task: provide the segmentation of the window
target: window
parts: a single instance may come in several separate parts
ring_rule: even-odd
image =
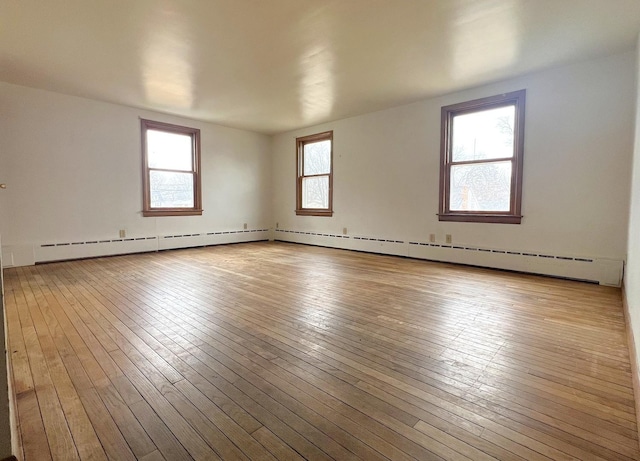
[[[442,107],[440,198],[439,221],[451,221],[520,224],[521,218],[522,172],[524,137],[525,89],[514,92],[448,106]]]
[[[147,120],[141,120],[142,136],[143,171],[143,216],[167,216],[202,215],[201,196],[200,157],[200,131],[196,129]]]
[[[297,151],[297,195],[296,214],[312,216],[332,216],[332,136],[334,132],[330,131],[296,139]]]

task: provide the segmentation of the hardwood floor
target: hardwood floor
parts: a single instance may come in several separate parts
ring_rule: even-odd
[[[29,460],[113,459],[118,460],[247,459],[480,460],[639,460],[638,439],[620,290],[591,284],[308,246],[264,242],[57,263],[5,270],[8,333],[24,459]]]

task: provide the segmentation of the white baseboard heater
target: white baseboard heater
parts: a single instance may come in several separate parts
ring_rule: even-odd
[[[275,240],[384,254],[403,256],[434,261],[447,262],[552,276],[585,281],[596,282],[602,285],[620,287],[623,275],[623,261],[614,259],[570,256],[526,251],[517,251],[457,244],[443,244],[370,237],[366,236],[352,236],[281,229],[275,229]]]
[[[249,230],[216,231],[212,232],[125,238],[78,241],[47,243],[32,245],[22,245],[6,246],[2,248],[3,258],[6,262],[5,267],[32,265],[36,263],[135,253],[149,252],[163,250],[255,241],[268,240],[270,236],[270,229],[253,229]]]

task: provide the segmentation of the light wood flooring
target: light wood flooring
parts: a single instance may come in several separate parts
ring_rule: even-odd
[[[620,290],[584,283],[301,245],[262,242],[57,263],[5,270],[6,307],[8,335],[24,458],[29,461],[87,459],[140,460],[300,460],[439,460],[639,460],[634,404]]]

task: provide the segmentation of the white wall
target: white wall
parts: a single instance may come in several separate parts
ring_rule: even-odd
[[[270,196],[271,182],[270,139],[263,135],[81,98],[8,84],[0,83],[0,181],[7,184],[0,210],[0,229],[5,247],[14,250],[14,264],[28,264],[30,247],[44,243],[69,242],[118,237],[119,229],[126,229],[128,237],[241,229],[246,222],[249,229],[268,227],[271,222]],[[140,130],[139,117],[195,127],[201,129],[203,209],[203,216],[146,218],[141,215],[142,200]]]
[[[636,358],[640,359],[640,38],[639,36],[636,75],[637,80],[636,93],[635,138],[635,143],[633,153],[631,196],[628,237],[628,256],[624,283],[627,302],[629,309],[629,318],[635,341],[636,351]],[[640,398],[637,394],[636,399]]]
[[[273,138],[274,168],[273,219],[283,229],[341,234],[344,226],[351,235],[370,236],[427,242],[430,233],[436,233],[439,242],[444,242],[445,234],[452,234],[453,242],[509,250],[526,250],[561,255],[624,259],[626,254],[634,104],[633,100],[635,55],[631,52],[575,64],[412,104],[278,135]],[[524,88],[527,92],[523,200],[523,223],[519,225],[439,222],[436,215],[438,211],[440,128],[441,106]],[[334,143],[334,217],[299,217],[295,215],[295,137],[333,129]]]

